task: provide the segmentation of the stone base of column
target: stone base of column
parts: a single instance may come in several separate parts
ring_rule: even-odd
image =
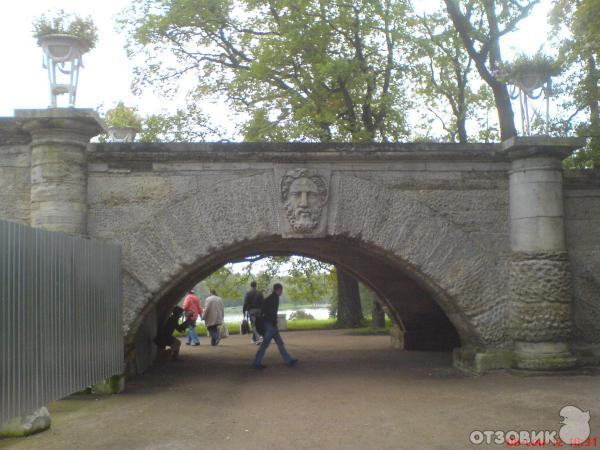
[[[583,367],[600,367],[600,344],[587,344],[575,343],[573,346],[573,353],[577,356],[578,364]]]
[[[91,391],[93,394],[106,395],[117,394],[123,392],[125,388],[125,374],[115,375],[102,381],[102,382],[96,384],[91,387]]]
[[[557,371],[575,368],[577,362],[577,358],[572,353],[567,343],[561,342],[556,343],[548,342],[549,343],[541,342],[536,343],[526,342],[517,342],[515,345],[515,368],[523,370],[546,371]]]
[[[46,407],[42,407],[30,414],[30,415],[13,418],[0,426],[0,438],[23,437],[44,431],[50,428],[51,424],[51,420],[49,412]]]
[[[390,330],[390,340],[392,348],[401,350],[405,348],[404,345],[404,331],[395,323]]]
[[[453,364],[455,368],[471,374],[479,375],[488,372],[496,370],[503,370],[510,369],[514,364],[514,351],[502,349],[486,350],[476,349],[469,347],[456,348],[453,352]]]

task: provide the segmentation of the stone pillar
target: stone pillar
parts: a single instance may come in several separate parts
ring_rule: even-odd
[[[87,172],[86,147],[91,138],[103,132],[103,126],[97,113],[88,109],[55,108],[39,110],[17,110],[15,114],[23,129],[31,134],[31,213],[30,224],[34,227],[74,234],[85,235],[87,227]]]
[[[571,281],[565,233],[563,194],[562,160],[582,144],[576,139],[537,138],[514,138],[502,143],[503,150],[511,161],[509,178],[510,218],[510,231],[512,258],[510,265],[509,288],[509,328],[515,347],[515,365],[517,369],[534,370],[558,370],[573,367],[576,361],[571,352],[569,343],[572,330],[572,304]]]

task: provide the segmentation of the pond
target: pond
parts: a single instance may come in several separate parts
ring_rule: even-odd
[[[308,307],[293,309],[283,309],[279,310],[279,314],[286,314],[286,318],[289,320],[290,315],[294,312],[300,310],[312,315],[316,319],[321,320],[329,318],[329,308],[320,306],[318,307]],[[225,308],[225,323],[240,323],[243,319],[243,315],[239,308]]]

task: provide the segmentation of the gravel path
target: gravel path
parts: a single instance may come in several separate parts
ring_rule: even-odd
[[[592,436],[597,436],[600,445],[600,376],[569,376],[523,377],[500,373],[477,377],[467,377],[451,369],[451,355],[443,353],[405,352],[391,349],[386,336],[350,336],[338,331],[282,333],[290,354],[301,360],[297,367],[288,368],[283,365],[274,345],[270,348],[265,361],[269,368],[260,371],[249,367],[256,348],[245,336],[232,336],[213,349],[203,337],[201,347],[183,347],[183,361],[168,363],[129,383],[125,393],[110,397],[74,396],[50,405],[53,423],[51,431],[24,439],[0,441],[0,448],[59,450],[84,449],[278,449],[439,449],[502,448],[507,446],[470,445],[469,436],[473,430],[555,430],[559,428],[559,410],[567,404],[575,405],[591,414]]]

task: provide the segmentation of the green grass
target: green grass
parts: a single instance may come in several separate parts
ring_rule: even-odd
[[[335,329],[335,319],[324,319],[322,320],[296,320],[288,321],[288,330],[292,331],[315,330]],[[240,322],[234,323],[226,323],[230,334],[240,334]],[[207,329],[204,324],[196,325],[196,331],[199,336],[207,336]],[[184,337],[187,333],[175,331],[173,336],[180,337]]]
[[[370,322],[365,321],[364,326],[359,328],[348,329],[346,334],[351,335],[389,335],[391,329],[393,325],[391,319],[386,317],[385,326],[384,328],[375,328],[371,327]]]
[[[302,320],[292,320],[287,322],[289,332],[290,331],[320,330],[334,329],[336,324],[336,319],[323,319],[319,320],[315,319],[304,319]]]
[[[336,329],[336,319],[331,319],[309,320],[311,319],[301,320],[288,320],[288,330],[293,331],[324,330]],[[365,321],[364,326],[359,328],[348,329],[346,334],[353,335],[388,335],[392,325],[392,321],[386,318],[386,323],[385,328],[372,328],[369,322]],[[240,334],[240,322],[226,324],[230,334]],[[196,326],[196,333],[201,337],[207,335],[207,328],[203,323]],[[186,336],[186,332],[180,332],[176,331],[173,336],[180,337]]]

